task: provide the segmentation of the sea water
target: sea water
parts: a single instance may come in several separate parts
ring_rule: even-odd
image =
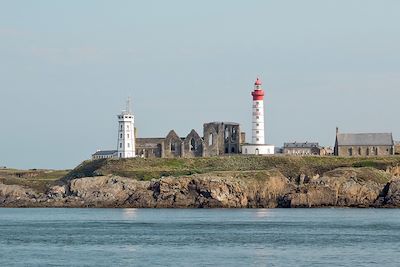
[[[390,209],[57,209],[0,209],[0,266],[400,266],[400,210]]]

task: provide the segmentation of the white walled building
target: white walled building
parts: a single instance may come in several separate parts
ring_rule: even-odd
[[[252,144],[244,144],[242,147],[242,154],[255,155],[267,155],[274,154],[275,147],[273,145],[269,145],[265,144],[265,138],[264,111],[264,92],[261,86],[262,85],[261,81],[258,77],[254,85],[254,89],[252,92],[253,101],[252,104]]]
[[[118,127],[117,150],[99,150],[92,154],[92,159],[115,158],[130,158],[135,157],[135,139],[134,116],[131,111],[130,104],[130,98],[127,102],[126,110],[122,111],[118,116],[117,114],[118,122]]]

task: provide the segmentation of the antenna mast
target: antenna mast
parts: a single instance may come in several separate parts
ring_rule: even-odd
[[[129,114],[131,114],[131,99],[129,96],[126,103],[126,112]]]

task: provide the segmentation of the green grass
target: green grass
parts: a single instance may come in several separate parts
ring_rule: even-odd
[[[34,190],[39,193],[44,193],[50,187],[57,184],[59,179],[63,177],[71,171],[69,170],[27,170],[5,169],[0,170],[0,182],[4,184],[11,185],[20,185],[26,187],[32,188]],[[35,175],[33,177],[25,176],[20,177],[16,175],[29,175],[27,174]]]
[[[130,159],[107,159],[103,160],[87,161],[81,164],[64,178],[64,181],[75,178],[80,177],[112,174],[142,180],[149,180],[166,176],[176,176],[223,171],[233,171],[237,172],[246,171],[262,171],[275,169],[279,171],[288,178],[294,178],[301,174],[312,176],[317,174],[321,175],[325,172],[344,167],[352,167],[356,168],[369,167],[380,170],[385,170],[390,166],[396,166],[400,164],[400,157],[396,156],[392,157],[378,158],[353,158],[331,157],[298,157],[276,156],[269,157],[251,156],[232,156],[228,157],[194,158],[188,159],[184,158],[170,159],[161,158],[153,159],[134,158]]]

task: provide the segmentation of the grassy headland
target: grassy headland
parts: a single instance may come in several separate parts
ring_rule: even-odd
[[[147,159],[140,158],[124,159],[105,159],[90,161],[85,161],[63,178],[65,181],[71,179],[89,176],[94,176],[107,175],[111,174],[141,180],[149,180],[166,176],[174,176],[189,175],[197,173],[224,172],[222,171],[237,172],[251,171],[255,172],[275,169],[278,170],[287,177],[296,177],[300,174],[311,175],[322,174],[328,171],[343,167],[352,167],[356,168],[367,167],[380,170],[386,170],[387,168],[400,165],[400,157],[396,156],[390,157],[362,158],[322,157],[299,157],[277,156],[264,157],[256,156],[230,156],[232,157],[188,158],[165,159],[167,158]]]
[[[38,192],[44,192],[50,187],[56,184],[58,180],[68,174],[70,170],[28,170],[6,169],[0,169],[0,183],[11,185],[19,185],[31,188]]]

